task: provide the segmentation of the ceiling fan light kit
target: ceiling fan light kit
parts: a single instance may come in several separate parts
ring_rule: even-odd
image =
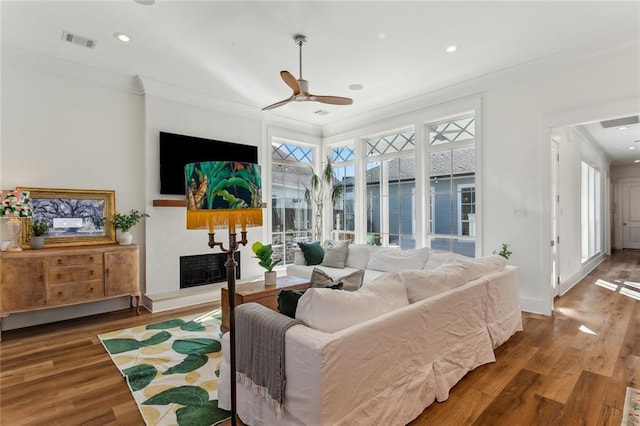
[[[289,72],[285,70],[280,72],[281,77],[286,84],[292,89],[293,94],[288,98],[262,108],[262,110],[270,110],[284,105],[293,101],[300,102],[311,101],[336,105],[351,105],[354,101],[349,98],[336,96],[316,95],[310,93],[308,87],[308,81],[304,80],[302,76],[302,47],[307,43],[307,36],[296,34],[293,38],[296,45],[299,46],[299,78],[297,79]]]

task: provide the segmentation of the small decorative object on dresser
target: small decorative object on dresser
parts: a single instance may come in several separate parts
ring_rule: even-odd
[[[44,244],[45,236],[49,228],[49,226],[46,221],[37,219],[32,222],[30,226],[31,230],[31,235],[30,244],[32,249],[40,249],[44,248]]]
[[[117,213],[110,217],[106,217],[103,219],[106,223],[113,224],[116,230],[120,231],[118,238],[119,245],[128,245],[132,243],[133,236],[129,231],[134,226],[141,221],[143,217],[151,217],[145,213],[141,213],[137,210],[133,210],[126,214]]]
[[[271,245],[263,245],[261,242],[257,241],[252,246],[252,250],[259,260],[259,265],[266,269],[264,276],[264,282],[266,286],[275,286],[277,279],[277,272],[273,271],[273,267],[279,263],[282,259],[274,260],[273,253],[273,249]]]

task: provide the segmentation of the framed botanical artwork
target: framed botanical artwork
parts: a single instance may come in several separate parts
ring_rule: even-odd
[[[23,229],[23,243],[28,246],[30,238],[31,221],[44,221],[48,226],[48,230],[45,236],[45,247],[52,247],[101,244],[114,244],[116,240],[114,226],[103,221],[103,217],[110,217],[115,214],[115,190],[90,190],[70,189],[36,188],[21,187],[20,190],[30,191],[32,210],[32,218],[27,220]]]

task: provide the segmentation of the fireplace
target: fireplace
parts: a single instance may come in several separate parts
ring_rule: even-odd
[[[227,270],[225,264],[227,257],[227,253],[215,253],[202,255],[180,256],[180,289],[185,288],[227,281]],[[235,252],[234,257],[237,263],[236,272],[236,279],[240,279],[240,252]]]

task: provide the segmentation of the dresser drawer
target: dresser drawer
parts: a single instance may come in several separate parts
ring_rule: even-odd
[[[66,284],[52,285],[47,288],[47,301],[49,305],[53,305],[83,302],[102,298],[104,295],[104,285],[102,280],[79,282]]]
[[[103,261],[103,257],[102,253],[93,253],[89,254],[65,255],[54,256],[47,257],[48,266],[49,268],[58,267],[74,266],[85,265],[102,265]]]
[[[103,276],[103,265],[94,265],[92,266],[76,266],[72,267],[50,268],[48,271],[48,284],[60,284],[84,281],[101,280]]]

